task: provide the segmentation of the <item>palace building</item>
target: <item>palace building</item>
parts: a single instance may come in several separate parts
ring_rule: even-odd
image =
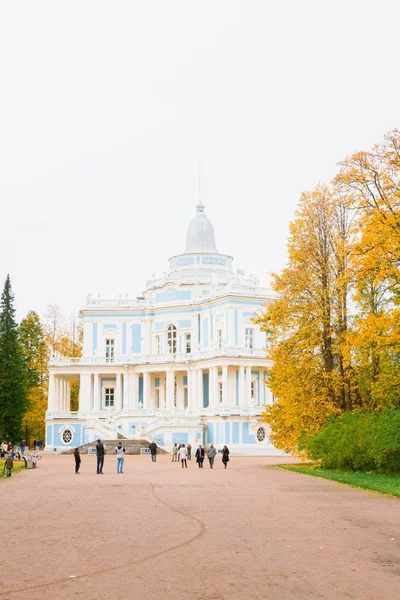
[[[213,227],[205,212],[200,201],[188,229],[184,253],[170,258],[168,276],[150,280],[143,295],[133,300],[122,298],[117,300],[95,299],[89,296],[83,312],[83,352],[81,358],[53,357],[49,373],[48,409],[46,415],[46,449],[51,452],[81,445],[98,439],[113,440],[119,437],[152,441],[169,451],[174,443],[190,443],[193,447],[213,443],[218,447],[227,444],[234,455],[266,455],[281,454],[271,443],[268,436],[269,429],[262,419],[263,405],[273,403],[273,397],[265,382],[269,361],[266,357],[267,337],[253,321],[256,312],[273,299],[271,293],[259,285],[259,280],[239,270],[234,274],[232,257],[218,252]],[[77,412],[71,412],[70,383],[79,379],[79,406]]]

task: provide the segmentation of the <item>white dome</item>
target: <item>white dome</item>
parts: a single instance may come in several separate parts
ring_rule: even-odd
[[[204,213],[204,205],[200,202],[196,208],[196,214],[191,221],[188,229],[186,243],[185,254],[194,254],[205,253],[218,254],[216,246],[214,230],[210,221]]]

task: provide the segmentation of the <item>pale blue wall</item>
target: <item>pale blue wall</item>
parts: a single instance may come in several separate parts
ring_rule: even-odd
[[[131,328],[132,330],[132,353],[140,353],[141,351],[141,324],[133,324]]]
[[[173,432],[172,435],[172,443],[183,444],[187,445],[188,441],[188,433],[186,432]]]
[[[232,443],[237,444],[239,443],[239,422],[233,422],[232,425]]]
[[[243,423],[242,424],[242,443],[245,444],[255,444],[256,442],[255,436],[251,434],[249,434],[249,423],[245,422]]]
[[[74,424],[64,424],[58,423],[53,426],[53,446],[69,447],[75,447],[80,445],[85,442],[82,438],[84,434],[84,427],[80,424],[72,423]],[[75,431],[71,444],[66,445],[61,441],[61,437],[59,432],[61,428],[61,434],[64,428],[71,429],[71,432],[73,427]]]

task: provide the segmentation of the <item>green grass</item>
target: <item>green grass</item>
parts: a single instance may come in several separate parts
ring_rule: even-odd
[[[350,486],[364,489],[385,494],[396,497],[400,497],[400,477],[395,475],[390,475],[368,472],[347,471],[336,469],[330,469],[322,467],[317,464],[297,464],[293,465],[277,465],[278,468],[338,482]]]
[[[13,460],[14,466],[12,470],[12,474],[17,472],[25,468],[25,464],[24,461],[17,461]],[[0,479],[4,479],[5,472],[3,475],[4,464],[5,460],[0,460]]]

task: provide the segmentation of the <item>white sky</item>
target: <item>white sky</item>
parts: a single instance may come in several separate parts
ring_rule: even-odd
[[[0,288],[8,271],[11,275],[19,319],[31,308],[41,313],[47,304],[58,302],[67,311],[80,308],[89,292],[111,298],[127,291],[131,297],[140,295],[152,273],[167,271],[167,258],[184,250],[186,230],[196,205],[198,161],[202,163],[202,199],[215,228],[219,252],[233,254],[236,267],[261,275],[280,269],[285,264],[288,227],[301,192],[333,177],[337,162],[349,154],[379,142],[386,131],[400,125],[399,39],[400,3],[396,0],[314,0],[229,0],[55,1],[21,1],[0,3]]]

